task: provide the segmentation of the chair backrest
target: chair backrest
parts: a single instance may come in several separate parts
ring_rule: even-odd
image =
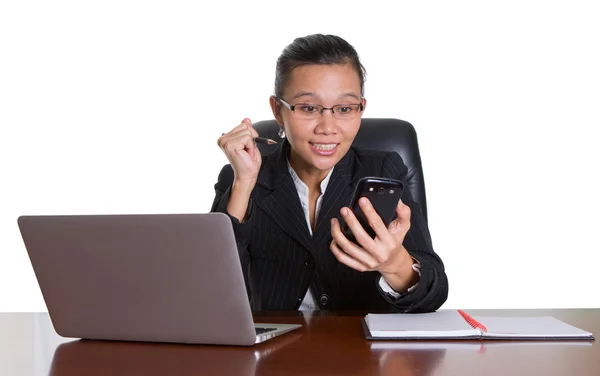
[[[397,119],[362,118],[360,129],[352,145],[365,149],[384,151],[395,151],[400,155],[408,169],[408,174],[404,188],[409,190],[414,200],[421,206],[425,219],[427,219],[426,199],[424,178],[416,131],[410,123]],[[279,126],[275,120],[258,121],[253,124],[260,136],[278,140]],[[267,145],[259,144],[258,147],[262,155],[266,155],[276,148],[276,145]]]

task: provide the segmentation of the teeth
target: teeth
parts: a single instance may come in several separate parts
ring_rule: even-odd
[[[316,149],[325,151],[332,150],[336,147],[337,144],[318,144],[314,143],[312,144]]]

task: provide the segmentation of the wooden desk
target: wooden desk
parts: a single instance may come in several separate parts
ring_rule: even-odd
[[[279,375],[551,375],[600,375],[600,344],[588,341],[557,342],[427,341],[394,342],[366,341],[359,322],[364,313],[344,313],[318,312],[305,316],[297,312],[257,314],[255,322],[301,323],[304,328],[252,347],[201,346],[70,340],[59,337],[54,331],[46,313],[0,313],[0,375],[66,376],[71,375]],[[600,336],[600,309],[591,310],[466,310],[477,315],[550,315]]]

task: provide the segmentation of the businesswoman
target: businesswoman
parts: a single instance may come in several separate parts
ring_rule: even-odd
[[[434,251],[426,222],[408,190],[404,191],[396,210],[397,217],[387,228],[366,198],[359,203],[376,234],[374,239],[367,234],[347,207],[358,180],[365,176],[378,176],[406,180],[407,169],[398,153],[366,151],[352,147],[367,102],[364,96],[365,71],[354,48],[341,37],[317,34],[296,39],[284,49],[276,64],[275,93],[269,100],[272,111],[280,127],[281,144],[268,156],[262,158],[253,139],[258,135],[247,118],[217,140],[230,163],[221,172],[215,187],[216,195],[211,211],[226,213],[232,221],[252,310],[339,309],[380,309],[405,312],[423,312],[437,310],[447,299],[448,285],[442,261]],[[340,228],[340,217],[347,222],[356,239],[356,243],[346,239]]]

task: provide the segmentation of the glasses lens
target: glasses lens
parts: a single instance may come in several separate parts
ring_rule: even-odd
[[[296,106],[295,104],[294,114],[301,118],[306,119],[313,119],[319,116],[321,112],[321,107],[317,105],[309,104],[297,104]]]
[[[333,110],[334,112],[334,116],[337,118],[344,119],[348,119],[353,118],[359,115],[360,113],[360,104],[349,104],[345,105],[336,105]]]

